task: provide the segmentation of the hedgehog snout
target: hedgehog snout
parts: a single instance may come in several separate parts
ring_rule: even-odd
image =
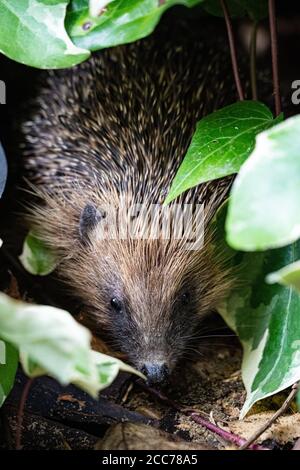
[[[163,362],[146,362],[142,367],[141,369],[142,373],[146,375],[148,385],[161,384],[165,383],[167,381],[170,372],[168,366]]]

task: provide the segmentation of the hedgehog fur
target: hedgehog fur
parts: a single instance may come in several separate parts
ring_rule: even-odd
[[[178,21],[167,25],[163,23],[151,36],[135,43],[99,52],[85,63],[65,71],[48,72],[32,109],[32,114],[23,125],[24,142],[22,151],[26,177],[38,198],[34,206],[28,209],[31,227],[60,258],[58,272],[82,302],[87,315],[86,322],[97,333],[108,332],[116,346],[128,355],[128,359],[138,368],[145,371],[153,381],[160,382],[186,353],[198,335],[202,320],[226,295],[232,283],[232,273],[227,269],[226,261],[213,242],[213,234],[205,232],[204,247],[198,250],[185,250],[181,240],[103,240],[96,236],[101,217],[96,217],[103,206],[139,203],[148,205],[163,203],[173,178],[188,148],[198,119],[235,99],[229,54],[224,48],[224,36],[212,35],[208,43],[207,34],[190,30],[189,26]],[[206,225],[224,199],[229,181],[215,181],[189,190],[177,199],[176,203],[205,204],[205,221]],[[83,241],[82,230],[88,232]],[[84,223],[82,227],[82,214],[86,214]]]

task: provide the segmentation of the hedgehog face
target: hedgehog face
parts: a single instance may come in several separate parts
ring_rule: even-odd
[[[148,241],[103,241],[99,242],[95,241],[83,250],[74,266],[76,273],[76,280],[82,280],[76,287],[90,311],[98,330],[105,328],[110,334],[115,345],[128,356],[128,360],[137,368],[145,373],[151,383],[164,381],[168,374],[172,372],[178,362],[192,349],[191,344],[199,334],[199,328],[205,315],[214,308],[227,291],[228,285],[224,278],[225,272],[208,248],[197,251],[185,251],[178,242]]]
[[[109,327],[113,336],[121,350],[127,354],[129,359],[132,364],[147,375],[149,382],[155,383],[164,381],[174,368],[178,360],[182,358],[196,333],[202,317],[201,313],[198,308],[198,292],[191,290],[182,290],[170,292],[168,282],[167,273],[141,273],[129,282],[121,276],[123,280],[121,289],[114,289],[110,291],[110,296],[107,300],[108,308],[107,314],[110,321]]]
[[[233,278],[227,267],[227,261],[222,254],[216,252],[217,247],[212,234],[206,233],[203,247],[198,250],[187,250],[182,240],[172,239],[107,239],[99,238],[99,228],[107,222],[108,212],[104,210],[104,204],[97,209],[88,201],[93,199],[87,197],[87,201],[81,201],[82,207],[78,208],[75,200],[72,206],[67,200],[69,226],[61,216],[61,201],[48,197],[47,202],[49,209],[49,217],[39,217],[40,225],[36,225],[40,238],[48,242],[50,246],[60,246],[62,260],[59,267],[61,276],[70,286],[83,303],[84,321],[95,334],[102,335],[105,329],[112,339],[112,345],[126,354],[130,363],[147,374],[151,382],[162,382],[174,369],[177,363],[195,348],[193,343],[201,334],[201,322],[208,313],[215,309],[219,302],[223,300],[232,284]],[[43,220],[51,221],[47,226]]]

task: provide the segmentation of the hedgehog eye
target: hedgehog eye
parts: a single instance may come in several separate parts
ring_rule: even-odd
[[[115,311],[119,313],[123,310],[123,306],[121,301],[115,297],[114,297],[110,299],[110,304],[114,311]]]
[[[187,292],[183,293],[180,297],[180,300],[183,305],[188,305],[190,303],[191,297],[189,292]]]

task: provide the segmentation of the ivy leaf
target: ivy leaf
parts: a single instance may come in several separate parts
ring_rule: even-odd
[[[252,101],[242,101],[225,107],[205,117],[198,122],[195,134],[185,157],[172,183],[170,191],[164,203],[169,203],[183,192],[201,183],[229,175],[238,172],[241,166],[254,148],[256,135],[274,124],[274,120],[271,112],[263,103]]]
[[[300,236],[300,116],[295,116],[257,136],[255,149],[243,166],[233,185],[226,224],[227,239],[229,244],[234,248],[249,251],[262,250],[284,246],[297,240]]]
[[[215,243],[224,250],[231,259],[231,265],[235,268],[239,281],[239,286],[233,289],[229,296],[218,309],[226,322],[237,334],[243,346],[242,376],[247,393],[247,397],[241,412],[243,418],[254,403],[287,388],[300,379],[300,324],[299,320],[300,302],[300,295],[294,288],[283,286],[279,284],[269,285],[265,282],[266,274],[279,267],[293,262],[300,257],[300,241],[284,248],[258,253],[249,253],[235,252],[224,242],[224,224],[226,213],[226,207],[220,211],[215,220],[218,235]]]
[[[75,46],[67,34],[64,25],[66,10],[69,0],[2,0],[0,4],[0,51],[12,59],[24,64],[40,68],[59,68],[70,67],[83,61],[89,57],[89,51],[81,49]]]
[[[102,10],[104,10],[107,5],[114,0],[89,0],[89,11],[91,16],[94,17],[95,17],[101,14]]]
[[[73,41],[76,45],[93,51],[104,48],[135,41],[148,35],[152,32],[159,21],[162,14],[169,8],[176,4],[180,4],[191,7],[202,2],[204,0],[167,0],[160,2],[157,0],[116,0],[108,3],[97,18],[90,15],[88,0],[75,0],[70,4],[66,19],[66,27],[69,34]]]
[[[13,346],[7,343],[0,339],[0,407],[1,407],[13,386],[16,372],[18,364],[18,353]]]
[[[277,283],[281,284],[285,286],[293,286],[300,293],[300,262],[299,260],[286,266],[282,268],[275,272],[271,273],[267,275],[266,280],[269,284]]]
[[[7,164],[5,154],[2,146],[0,142],[0,199],[2,195],[5,187],[7,176]]]
[[[91,351],[91,361],[95,366],[97,374],[97,386],[96,390],[97,392],[109,386],[115,379],[120,371],[128,372],[133,373],[144,379],[144,375],[139,372],[132,367],[126,364],[122,361],[116,358],[110,357],[104,354],[100,353],[96,351]],[[84,390],[88,391],[89,383],[83,382],[82,379],[73,382],[78,386]]]
[[[0,325],[1,337],[19,350],[21,362],[27,375],[34,377],[46,374],[51,376],[57,380],[63,385],[73,383],[89,393],[96,398],[99,391],[110,384],[120,369],[133,372],[143,377],[143,375],[116,359],[95,352],[90,349],[91,334],[86,328],[76,322],[68,312],[53,307],[33,305],[14,300],[0,292]]]
[[[22,254],[20,255],[19,259],[25,269],[30,273],[34,275],[38,275],[43,276],[50,274],[57,266],[58,260],[54,253],[39,239],[31,232],[29,232],[24,241]]]

